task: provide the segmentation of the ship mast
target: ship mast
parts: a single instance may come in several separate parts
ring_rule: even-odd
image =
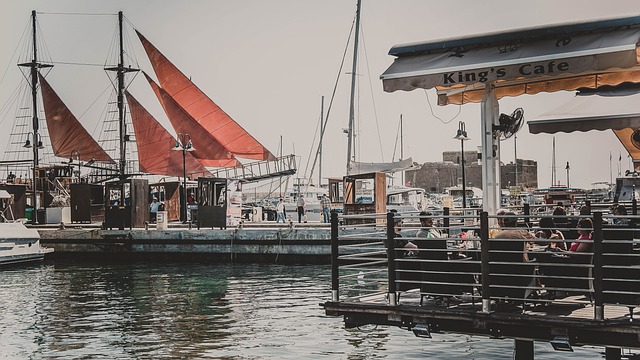
[[[354,41],[353,64],[352,63],[351,81],[350,102],[349,119],[347,132],[348,136],[347,163],[346,174],[351,175],[351,167],[352,153],[354,146],[354,136],[353,132],[355,108],[355,88],[356,80],[357,60],[358,50],[359,28],[361,5],[361,0],[357,1],[356,17]]]
[[[108,71],[115,71],[117,78],[117,99],[119,128],[119,154],[118,171],[120,180],[126,179],[129,175],[126,174],[126,143],[129,139],[129,135],[127,134],[125,105],[124,101],[125,83],[125,73],[138,71],[140,70],[129,67],[125,68],[124,63],[124,52],[123,29],[123,12],[119,10],[118,15],[119,47],[119,59],[117,67],[104,68]]]
[[[39,158],[38,151],[41,146],[41,139],[38,132],[39,130],[39,125],[37,99],[38,77],[38,69],[41,68],[51,67],[54,65],[39,63],[37,55],[36,15],[36,11],[32,9],[32,28],[33,56],[31,62],[18,64],[19,67],[30,67],[32,103],[32,119],[33,147],[33,178],[32,185],[33,197],[32,199],[33,203],[32,224],[37,224],[37,168],[39,164]]]

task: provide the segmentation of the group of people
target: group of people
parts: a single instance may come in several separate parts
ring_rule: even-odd
[[[307,222],[306,211],[306,201],[304,197],[304,194],[300,194],[296,200],[296,209],[298,216],[298,223]],[[320,204],[322,209],[322,223],[330,223],[331,202],[329,198],[326,194],[323,194],[320,200]],[[283,198],[279,198],[279,200],[276,206],[276,223],[282,222],[286,224],[286,212],[284,200]]]

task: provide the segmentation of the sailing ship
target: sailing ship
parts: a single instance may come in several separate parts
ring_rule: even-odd
[[[43,156],[38,150],[44,148],[52,153],[51,164],[60,164],[61,159],[69,159],[67,167],[73,165],[91,169],[82,180],[88,182],[102,182],[114,179],[126,179],[134,176],[151,175],[181,177],[220,176],[220,170],[234,169],[236,179],[256,179],[295,173],[295,162],[278,159],[203,92],[143,35],[136,29],[136,34],[150,61],[157,81],[143,70],[144,77],[155,94],[173,128],[170,132],[156,120],[129,90],[124,76],[141,70],[124,63],[123,13],[118,14],[119,41],[118,64],[103,69],[115,73],[114,87],[117,99],[114,103],[117,107],[117,129],[103,129],[103,133],[117,133],[117,139],[103,139],[97,142],[80,122],[47,79],[53,63],[38,61],[36,12],[32,11],[33,43],[30,61],[19,64],[29,68],[32,100],[31,116],[22,116],[22,123],[13,126],[18,137],[31,137],[27,143],[33,142],[33,155],[31,160],[15,159],[6,160],[4,170],[10,174],[23,174],[26,166],[33,167],[32,182],[25,181],[32,195],[30,207],[40,208],[39,204],[50,205],[49,193],[53,188],[62,189],[68,184],[53,182],[57,175],[69,175],[69,171],[57,171],[58,165],[41,166]],[[185,152],[173,151],[177,140],[173,133],[186,136],[195,145]],[[39,118],[37,91],[40,87],[45,118]],[[250,162],[275,162],[270,166],[260,166]],[[15,155],[22,152],[9,149],[4,155]],[[10,147],[20,143],[20,139],[10,141]],[[54,176],[43,176],[43,169]]]

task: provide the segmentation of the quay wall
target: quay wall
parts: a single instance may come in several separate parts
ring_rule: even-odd
[[[151,229],[110,230],[82,228],[66,229],[38,229],[41,237],[41,246],[53,248],[54,252],[47,255],[47,259],[65,258],[90,259],[208,261],[268,262],[329,264],[331,252],[330,245],[330,228],[284,228],[268,228],[245,229],[192,229],[184,228],[163,230]]]

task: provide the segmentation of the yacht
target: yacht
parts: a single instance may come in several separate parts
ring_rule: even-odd
[[[40,238],[38,231],[34,229],[29,229],[21,222],[15,221],[9,203],[11,196],[6,190],[0,190],[0,202],[2,205],[2,211],[0,215],[0,266],[40,261],[43,260],[45,254],[53,252],[53,248],[47,248],[41,247],[39,242]]]

